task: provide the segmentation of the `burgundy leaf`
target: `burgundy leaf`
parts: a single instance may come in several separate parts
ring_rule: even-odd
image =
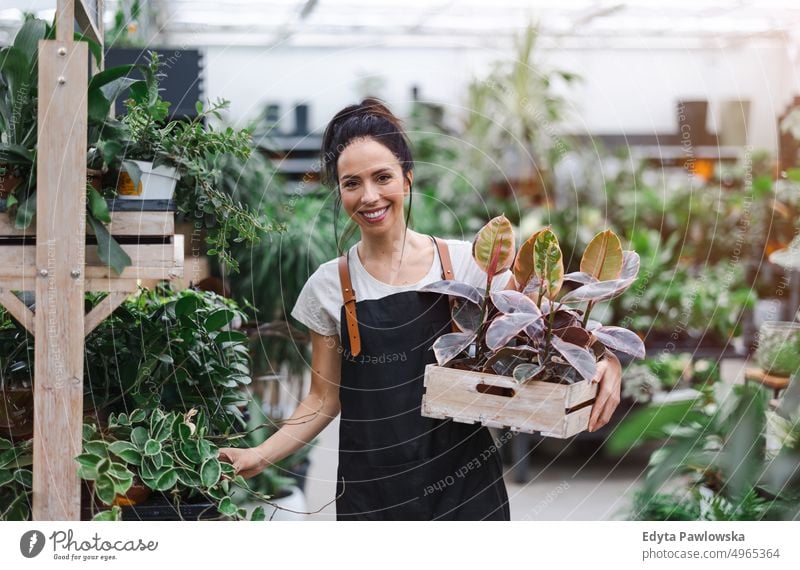
[[[586,348],[591,344],[591,334],[586,330],[578,326],[568,326],[558,329],[553,329],[553,333],[563,340]]]
[[[443,335],[436,340],[432,347],[434,351],[438,365],[442,366],[466,349],[475,338],[475,332],[466,332],[464,333],[450,333]]]
[[[623,265],[620,276],[620,280],[633,280],[637,277],[640,266],[640,257],[635,251],[629,250],[625,250],[623,253]]]
[[[602,344],[611,349],[616,350],[641,358],[645,358],[645,347],[643,342],[638,335],[627,329],[621,327],[611,326],[602,326],[592,331],[592,333]]]
[[[633,280],[620,280],[600,281],[584,285],[564,295],[560,300],[563,303],[607,300],[618,296],[631,286]]]
[[[540,318],[538,315],[527,313],[514,313],[506,315],[502,315],[493,319],[486,332],[485,342],[487,347],[493,350],[505,345],[523,329]]]
[[[585,272],[578,271],[569,273],[564,276],[564,281],[580,282],[578,283],[586,284],[599,281],[595,277]]]
[[[452,317],[459,329],[464,332],[475,332],[480,324],[481,316],[481,311],[480,306],[469,301],[462,300],[457,302],[457,305],[453,312]]]
[[[419,292],[432,292],[439,293],[466,299],[476,304],[481,304],[483,297],[479,289],[467,283],[453,280],[442,280],[430,283],[420,288]]]
[[[543,319],[540,318],[535,321],[529,325],[524,328],[525,332],[533,341],[538,343],[542,341],[544,337],[545,327]]]
[[[496,374],[504,376],[510,376],[514,367],[522,363],[530,362],[536,355],[538,351],[531,346],[521,346],[517,347],[502,347],[489,358],[484,366],[484,370]]]
[[[596,373],[596,362],[594,354],[590,351],[584,348],[565,341],[556,336],[552,336],[551,341],[553,346],[584,379],[591,381],[594,377]]]
[[[524,363],[516,366],[513,372],[513,376],[516,381],[522,383],[526,382],[530,380],[540,373],[545,370],[545,366],[539,364],[529,363]]]
[[[530,313],[539,316],[541,312],[534,302],[528,297],[522,293],[512,290],[504,290],[491,293],[491,299],[496,308],[502,313],[507,314],[518,312]]]

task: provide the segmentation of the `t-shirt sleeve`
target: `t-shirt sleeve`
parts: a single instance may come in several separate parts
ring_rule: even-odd
[[[478,265],[472,255],[471,242],[465,242],[467,247],[462,248],[462,257],[460,267],[462,274],[456,275],[456,279],[470,284],[476,287],[485,288],[486,284],[487,275]],[[493,292],[505,289],[509,279],[512,274],[512,270],[508,269],[494,276],[492,280],[491,289]]]
[[[309,277],[304,285],[290,314],[295,319],[317,333],[326,336],[338,335],[337,323],[326,309],[323,300],[325,291],[317,271]]]

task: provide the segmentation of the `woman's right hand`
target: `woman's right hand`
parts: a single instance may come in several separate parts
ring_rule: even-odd
[[[219,448],[219,460],[233,465],[235,470],[235,475],[240,475],[246,479],[250,478],[262,472],[270,464],[258,448]]]

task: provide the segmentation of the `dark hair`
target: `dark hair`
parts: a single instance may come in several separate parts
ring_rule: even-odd
[[[407,179],[414,166],[409,143],[401,122],[379,98],[367,97],[358,104],[350,105],[337,112],[327,125],[323,137],[321,152],[321,182],[335,191],[334,216],[334,233],[337,237],[336,223],[341,205],[341,197],[338,181],[338,159],[345,148],[353,141],[360,138],[372,138],[390,150],[398,160],[402,169],[403,177]],[[410,192],[409,211],[406,217],[406,229],[410,218],[412,192]],[[337,238],[337,248],[341,241]]]

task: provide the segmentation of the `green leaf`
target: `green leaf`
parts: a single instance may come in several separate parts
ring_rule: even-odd
[[[649,406],[633,413],[624,421],[617,426],[605,444],[611,453],[619,454],[632,449],[646,440],[666,436],[665,428],[669,426],[685,424],[698,415],[692,411],[697,401],[693,400],[687,400],[655,406]]]
[[[105,441],[99,440],[93,440],[84,443],[83,447],[85,452],[94,455],[98,456],[99,458],[108,456],[108,445]]]
[[[161,491],[166,491],[173,488],[176,484],[178,480],[177,470],[173,468],[170,468],[156,478],[154,490]]]
[[[195,295],[187,295],[180,298],[175,305],[175,313],[178,317],[186,315],[191,315],[195,313],[201,303]]]
[[[81,466],[89,468],[96,468],[100,461],[101,457],[93,454],[83,453],[74,458]]]
[[[130,413],[130,421],[133,425],[133,423],[139,423],[143,422],[146,418],[146,414],[144,410],[140,409],[137,409]]]
[[[472,248],[473,258],[480,269],[492,276],[498,275],[511,267],[515,254],[515,248],[513,228],[510,222],[503,214],[491,220],[481,228],[473,241]]]
[[[141,170],[138,164],[130,160],[123,160],[122,163],[124,169],[130,178],[133,184],[133,188],[138,188],[141,181]],[[131,96],[133,93],[133,86],[131,89]]]
[[[31,470],[25,469],[17,469],[14,473],[14,480],[21,485],[28,488],[32,487],[33,481],[33,475]]]
[[[38,41],[45,39],[46,29],[46,21],[36,18],[32,18],[25,21],[17,33],[14,38],[13,46],[26,56],[25,57],[31,63],[38,58]]]
[[[534,244],[534,270],[537,277],[541,280],[544,285],[545,295],[553,300],[560,290],[563,283],[563,275],[564,273],[562,255],[556,235],[549,228],[545,228],[538,235]]]
[[[162,446],[160,442],[154,439],[150,439],[145,443],[144,450],[144,454],[147,456],[155,456],[161,452]]]
[[[14,480],[14,475],[13,471],[4,469],[0,471],[0,488],[1,488],[9,483]]]
[[[31,223],[36,210],[36,193],[34,190],[25,201],[18,206],[15,218],[15,229],[27,229]]]
[[[234,318],[235,314],[233,311],[226,309],[220,309],[213,312],[204,320],[204,327],[210,331],[214,331],[222,327],[230,322]]]
[[[110,505],[113,501],[116,495],[114,483],[110,476],[106,474],[100,474],[94,483],[94,488],[96,496],[104,503]]]
[[[122,273],[124,269],[132,264],[131,258],[122,248],[116,240],[109,233],[105,225],[100,221],[95,219],[92,214],[86,217],[90,223],[97,238],[97,251],[101,261],[113,269],[118,275]]]
[[[133,429],[131,433],[131,442],[140,450],[144,450],[144,446],[149,438],[147,430],[143,427],[140,426]]]
[[[93,186],[87,186],[87,205],[89,210],[96,220],[107,223],[111,223],[111,216],[109,211],[107,202]]]
[[[115,505],[109,510],[105,510],[98,513],[91,519],[94,521],[122,521],[122,512],[121,507]]]
[[[250,518],[251,521],[265,521],[266,519],[264,508],[261,506],[257,506],[253,511]]]
[[[219,481],[221,474],[221,467],[217,458],[210,458],[205,461],[201,467],[200,474],[204,487],[209,488],[214,486]]]
[[[150,458],[156,470],[161,471],[164,467],[164,454],[158,453],[150,457]]]
[[[237,331],[224,331],[217,334],[214,339],[217,344],[221,346],[225,343],[232,342],[238,343],[242,343],[247,341],[247,337],[244,333]]]
[[[619,279],[623,266],[623,255],[621,243],[618,236],[609,229],[596,234],[587,246],[580,262],[580,270],[592,276],[601,281]]]
[[[160,361],[166,364],[170,365],[174,364],[174,359],[168,354],[159,354],[157,357],[159,361]]]
[[[200,454],[202,460],[205,461],[205,460],[216,456],[215,450],[212,447],[209,441],[202,439],[197,441],[197,447]]]
[[[182,484],[188,487],[199,487],[202,485],[202,481],[198,473],[190,469],[180,467],[175,469],[179,480]]]
[[[107,472],[110,477],[121,480],[132,478],[132,474],[130,470],[128,470],[126,466],[120,463],[112,462],[111,461],[111,465]]]
[[[192,434],[190,426],[182,422],[180,422],[175,425],[173,436],[175,440],[176,439],[182,442],[190,440]]]
[[[181,444],[180,449],[188,463],[195,464],[201,463],[202,459],[199,450],[198,450],[196,441],[188,441]]]
[[[231,516],[235,515],[238,509],[236,505],[232,501],[229,497],[225,497],[220,502],[218,508],[219,512],[224,515]]]

